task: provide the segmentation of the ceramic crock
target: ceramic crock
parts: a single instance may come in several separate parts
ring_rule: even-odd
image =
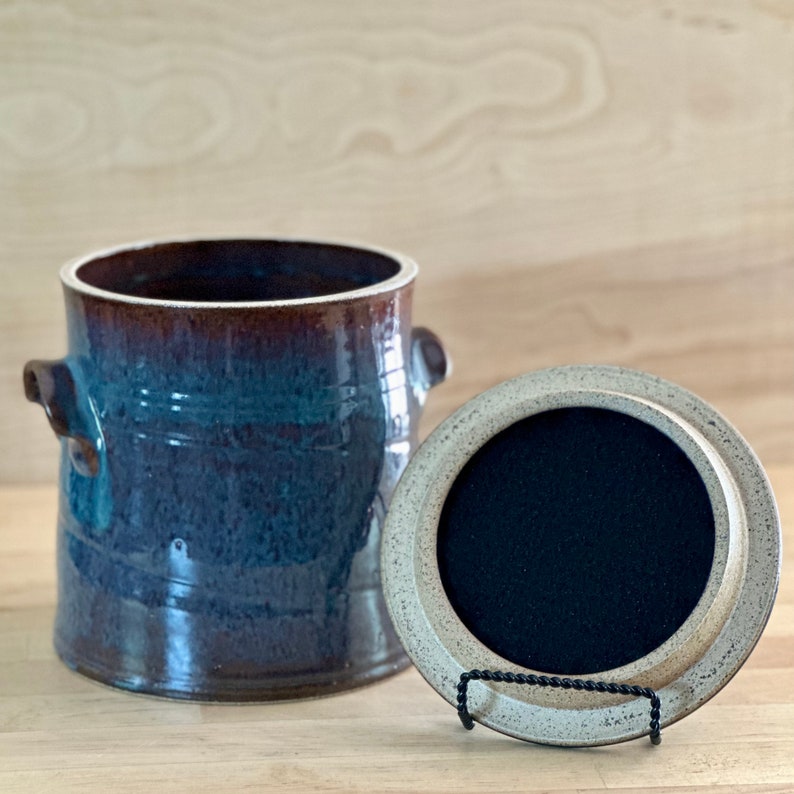
[[[210,239],[151,243],[109,250],[71,263],[62,270],[68,329],[68,355],[60,361],[30,361],[23,373],[27,398],[41,404],[62,444],[58,530],[58,601],[54,645],[67,665],[94,679],[130,690],[181,698],[237,701],[299,697],[346,689],[394,672],[408,664],[385,611],[379,579],[379,537],[393,488],[416,444],[417,422],[428,389],[447,375],[444,350],[430,331],[411,327],[411,301],[416,265],[406,257],[373,248],[313,241],[250,239]]]

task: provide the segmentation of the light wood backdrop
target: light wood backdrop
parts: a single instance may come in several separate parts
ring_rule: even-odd
[[[655,2],[651,0],[507,1],[233,0],[224,3],[195,0],[0,0],[0,481],[53,480],[57,448],[40,410],[22,400],[21,369],[26,358],[62,355],[65,341],[57,268],[66,260],[96,248],[142,238],[224,234],[331,236],[385,245],[412,255],[422,265],[415,319],[442,334],[456,363],[455,375],[431,399],[425,425],[429,429],[467,398],[507,377],[548,365],[592,360],[643,368],[679,382],[708,399],[733,420],[766,462],[794,461],[794,3],[789,0]]]

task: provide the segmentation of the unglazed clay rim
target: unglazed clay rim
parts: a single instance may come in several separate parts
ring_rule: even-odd
[[[278,237],[254,237],[238,236],[166,238],[135,242],[102,249],[68,262],[60,269],[60,279],[65,286],[78,292],[111,301],[146,306],[205,309],[279,307],[326,304],[365,299],[397,290],[410,284],[418,274],[418,265],[410,258],[390,250],[352,241],[325,239]],[[390,258],[398,267],[397,272],[388,278],[371,285],[352,290],[305,298],[259,301],[188,301],[139,297],[96,287],[82,280],[78,272],[81,267],[96,260],[134,251],[141,251],[165,245],[203,243],[221,243],[227,242],[272,243],[296,244],[346,248]]]
[[[474,667],[526,672],[486,648],[466,629],[452,609],[440,584],[434,540],[442,505],[453,479],[477,449],[497,432],[522,417],[552,407],[557,396],[562,406],[574,404],[579,393],[580,405],[617,406],[646,403],[676,420],[665,429],[655,421],[649,422],[673,438],[696,466],[709,492],[719,533],[720,500],[731,511],[732,572],[723,589],[714,589],[712,576],[695,611],[709,608],[708,599],[722,592],[723,605],[698,633],[692,634],[690,620],[651,654],[623,668],[588,677],[623,682],[622,672],[638,677],[630,683],[640,683],[643,666],[661,677],[662,725],[667,725],[685,716],[719,691],[741,666],[759,638],[773,605],[780,570],[780,527],[772,491],[757,458],[735,429],[710,406],[680,387],[651,375],[615,367],[575,366],[540,371],[503,383],[471,400],[434,431],[409,464],[397,488],[386,521],[383,542],[382,575],[387,604],[399,638],[424,678],[454,706],[459,674]],[[559,745],[597,745],[626,740],[648,733],[648,700],[477,682],[469,687],[470,710],[476,720],[503,733],[534,742]],[[679,653],[672,679],[664,676],[665,654],[676,655],[675,643],[681,639],[689,645],[682,659]],[[698,447],[709,451],[705,458],[691,451]],[[713,498],[721,490],[728,498]]]

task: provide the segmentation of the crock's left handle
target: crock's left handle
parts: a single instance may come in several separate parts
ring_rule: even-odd
[[[100,460],[104,444],[101,429],[88,397],[80,387],[79,378],[65,359],[51,361],[37,360],[28,361],[24,369],[24,386],[27,399],[42,405],[55,435],[66,439],[70,459],[76,471],[84,476],[96,477],[100,469]]]

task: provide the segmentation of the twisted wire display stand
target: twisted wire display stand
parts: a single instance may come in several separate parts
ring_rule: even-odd
[[[589,692],[605,693],[647,698],[650,702],[650,728],[649,737],[652,744],[658,746],[661,742],[661,701],[655,690],[639,686],[600,681],[552,677],[541,675],[482,670],[474,669],[461,674],[457,689],[457,711],[461,722],[466,730],[472,730],[475,722],[468,709],[468,685],[470,681],[499,682]]]

